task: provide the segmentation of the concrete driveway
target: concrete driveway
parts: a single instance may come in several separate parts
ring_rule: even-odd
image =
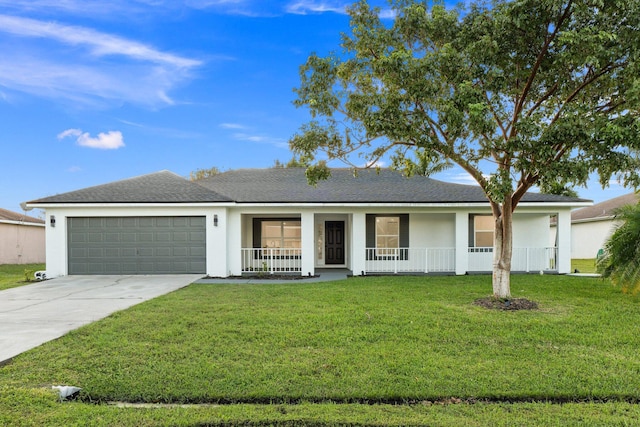
[[[136,276],[67,276],[7,290],[0,292],[0,364],[21,353],[63,335],[72,330],[108,316],[112,313],[184,287],[202,277],[202,275],[160,275]]]

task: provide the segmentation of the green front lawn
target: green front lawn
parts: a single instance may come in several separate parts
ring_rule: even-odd
[[[575,271],[577,269],[579,273],[596,273],[596,258],[592,259],[572,259],[571,264],[571,271]]]
[[[149,425],[179,424],[222,425],[222,421],[259,423],[269,419],[278,426],[293,420],[334,423],[371,423],[451,425],[574,424],[586,419],[589,425],[628,422],[640,416],[636,403],[640,398],[640,337],[634,326],[640,324],[639,298],[624,295],[600,279],[559,276],[520,275],[513,277],[512,294],[538,301],[539,311],[495,312],[472,305],[473,301],[490,293],[490,276],[438,277],[371,277],[317,284],[299,282],[280,285],[194,285],[111,316],[22,355],[0,369],[0,396],[11,394],[15,398],[0,400],[0,422],[30,419],[53,425],[72,416],[84,420],[95,417],[107,424],[137,424],[148,415]],[[126,409],[83,403],[57,404],[46,388],[55,383],[81,386],[83,402],[209,403],[223,406]]]
[[[31,283],[25,280],[25,271],[31,272],[31,279],[33,279],[32,274],[36,271],[45,269],[45,264],[5,264],[0,266],[0,290],[2,290],[25,285]]]

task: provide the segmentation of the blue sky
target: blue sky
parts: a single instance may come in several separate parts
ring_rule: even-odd
[[[293,107],[293,88],[299,84],[298,69],[312,51],[322,55],[339,49],[340,33],[348,31],[349,23],[342,0],[0,0],[0,127],[3,155],[0,189],[0,207],[20,212],[20,202],[165,169],[186,176],[195,169],[215,166],[223,170],[251,167],[271,167],[276,159],[284,162],[291,158],[286,141],[310,118],[307,111]],[[589,189],[577,189],[581,196],[600,201],[631,191],[614,183],[604,192],[594,180]],[[456,168],[434,177],[453,182],[470,183],[468,176]],[[386,6],[385,0],[371,0],[370,4]]]

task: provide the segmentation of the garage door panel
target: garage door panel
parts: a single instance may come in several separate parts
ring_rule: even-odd
[[[156,224],[156,228],[169,228],[173,227],[173,223],[172,218],[168,217],[166,218],[157,218]]]
[[[173,256],[178,257],[185,257],[189,255],[189,248],[185,247],[174,247],[172,248],[173,252]]]
[[[102,228],[103,224],[103,219],[101,218],[89,218],[88,221],[87,227],[92,228]]]
[[[155,256],[160,257],[165,257],[169,258],[172,256],[172,252],[170,247],[163,247],[159,248],[156,248],[155,252]]]
[[[153,237],[153,233],[148,232],[144,231],[146,232],[139,232],[138,235],[138,241],[141,242],[152,242],[154,241]]]
[[[68,218],[68,236],[69,274],[149,274],[172,273],[206,273],[206,222],[205,217],[104,217],[102,218]]]
[[[205,241],[205,233],[203,232],[190,232],[189,235],[190,241],[193,242],[201,242]]]
[[[71,248],[69,252],[70,258],[86,258],[87,256],[88,249],[86,248]]]
[[[200,257],[204,258],[206,256],[206,252],[204,247],[191,247],[189,251],[189,255],[195,257]]]
[[[138,223],[139,227],[145,228],[149,228],[154,227],[156,222],[154,218],[148,217],[140,217]]]
[[[150,247],[141,247],[137,249],[137,255],[140,257],[153,257],[154,255],[154,248]]]
[[[129,231],[131,232],[124,232],[120,234],[120,241],[124,243],[131,243],[136,242],[136,235],[134,231]]]
[[[85,242],[87,241],[87,237],[86,233],[82,232],[72,232],[69,236],[69,241],[72,243],[78,243]]]
[[[105,252],[104,248],[94,247],[92,247],[88,249],[88,257],[91,258],[95,258],[100,259],[105,257]]]
[[[173,226],[176,227],[187,227],[189,224],[189,219],[185,217],[177,217],[173,219]]]
[[[104,257],[107,258],[118,258],[122,257],[120,248],[113,248],[109,247],[104,249]]]
[[[108,243],[119,243],[121,240],[121,234],[119,233],[114,233],[108,232],[104,234],[104,241]]]
[[[160,242],[170,242],[171,240],[171,233],[166,231],[162,231],[164,232],[156,232],[156,234],[155,241]]]

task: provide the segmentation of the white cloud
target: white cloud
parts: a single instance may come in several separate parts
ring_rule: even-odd
[[[329,12],[342,14],[346,14],[348,6],[352,5],[353,2],[318,0],[297,0],[288,4],[285,8],[286,13],[304,15],[314,13],[324,13]],[[393,19],[396,17],[396,13],[392,9],[386,8],[381,8],[379,15],[380,19]],[[372,6],[376,6],[377,5],[371,2]]]
[[[44,38],[75,46],[85,46],[89,48],[92,54],[96,56],[113,55],[119,55],[142,61],[147,61],[159,64],[163,64],[178,68],[189,68],[201,65],[200,61],[186,58],[162,52],[144,44],[87,28],[75,26],[68,26],[26,18],[4,15],[0,15],[0,31],[18,36]]]
[[[464,171],[460,170],[460,171],[454,173],[448,172],[444,172],[437,175],[440,175],[434,178],[438,179],[443,180],[447,182],[460,184],[471,185],[478,185],[478,182],[468,173]],[[483,175],[487,178],[490,177],[487,175]]]
[[[61,140],[67,137],[73,136],[77,137],[81,135],[82,131],[79,129],[70,128],[58,134],[57,137],[58,140]]]
[[[234,123],[222,123],[218,126],[221,128],[226,129],[243,129],[247,128],[243,125]]]
[[[382,9],[379,14],[380,19],[395,19],[397,15],[395,11],[391,9]]]
[[[298,0],[287,5],[285,9],[287,13],[298,14],[304,15],[310,13],[318,13],[331,12],[345,14],[346,12],[346,3],[342,3],[338,4],[334,2],[319,1],[313,0]]]
[[[4,59],[0,62],[0,84],[4,89],[28,93],[40,97],[71,100],[74,104],[96,105],[128,102],[156,107],[175,103],[169,93],[176,85],[191,78],[191,71],[203,63],[198,60],[184,57],[161,51],[143,43],[84,27],[70,26],[24,18],[0,15],[0,42]]]
[[[375,161],[371,161],[366,163],[359,167],[366,168],[384,168],[388,165],[387,164],[384,160],[379,160]]]
[[[117,149],[124,146],[123,137],[121,131],[111,131],[104,133],[99,133],[97,137],[91,137],[88,132],[82,132],[82,130],[72,128],[64,131],[57,135],[57,139],[61,140],[68,137],[75,137],[78,145],[91,148],[104,149]]]
[[[261,144],[270,144],[275,146],[279,148],[288,148],[288,141],[284,139],[280,138],[276,138],[262,135],[254,135],[243,133],[236,133],[232,135],[234,139],[242,141],[246,141]]]

